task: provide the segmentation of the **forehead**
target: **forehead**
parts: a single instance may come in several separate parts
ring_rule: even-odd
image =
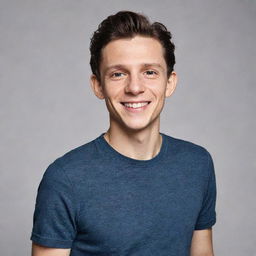
[[[163,47],[159,41],[150,37],[136,36],[131,38],[118,39],[110,42],[104,47],[102,51],[102,55],[101,68],[105,69],[104,68],[110,65],[138,65],[148,63],[157,63],[162,66],[165,66],[164,53]]]

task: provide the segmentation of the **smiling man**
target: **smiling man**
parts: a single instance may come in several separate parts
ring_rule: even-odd
[[[160,23],[151,24],[145,16],[131,12],[120,12],[105,19],[94,34],[91,41],[91,66],[92,70],[91,85],[96,96],[105,101],[109,114],[110,125],[108,130],[92,141],[72,150],[54,161],[47,169],[39,186],[34,216],[34,224],[31,239],[33,243],[32,256],[70,255],[75,256],[95,255],[176,256],[213,256],[212,235],[212,227],[216,221],[215,205],[216,199],[216,186],[214,169],[212,159],[207,150],[196,144],[169,136],[160,132],[160,115],[166,98],[173,94],[177,81],[177,76],[173,69],[175,63],[174,48],[169,31]]]

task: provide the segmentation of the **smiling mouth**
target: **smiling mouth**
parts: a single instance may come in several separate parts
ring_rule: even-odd
[[[150,101],[145,102],[145,101],[141,102],[137,102],[135,103],[129,102],[121,102],[121,104],[128,108],[137,109],[137,108],[141,108],[151,103]]]

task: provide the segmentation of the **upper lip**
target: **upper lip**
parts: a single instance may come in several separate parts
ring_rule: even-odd
[[[123,101],[120,103],[138,103],[151,102],[146,100],[141,100],[139,101]]]

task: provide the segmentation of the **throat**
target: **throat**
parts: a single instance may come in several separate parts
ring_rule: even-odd
[[[133,159],[140,160],[149,160],[153,158],[160,152],[162,144],[162,137],[160,133],[142,138],[142,137],[127,135],[123,135],[119,134],[120,135],[113,134],[109,131],[103,135],[108,144],[117,151],[121,154]]]

